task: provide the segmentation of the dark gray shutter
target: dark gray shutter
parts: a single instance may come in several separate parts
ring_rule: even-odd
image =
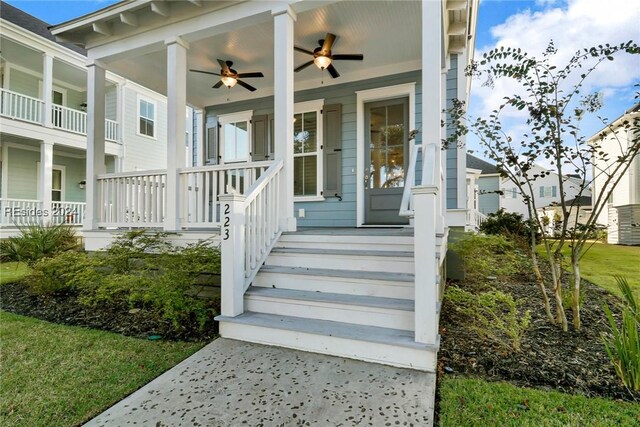
[[[261,161],[269,159],[268,143],[269,137],[268,115],[258,115],[252,117],[252,126],[253,130],[252,145],[252,161]]]
[[[341,126],[342,122],[341,111],[341,104],[334,104],[332,105],[325,105],[323,108],[323,172],[324,181],[323,186],[323,197],[340,197],[342,192],[342,133]]]
[[[217,117],[207,117],[206,130],[205,136],[206,138],[205,164],[214,165],[219,163],[219,123]]]

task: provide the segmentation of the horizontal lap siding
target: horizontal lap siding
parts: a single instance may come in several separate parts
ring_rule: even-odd
[[[446,164],[446,196],[448,209],[462,208],[465,206],[457,206],[457,188],[458,184],[457,171],[457,166],[458,150],[455,146],[447,149]],[[457,98],[458,89],[457,72],[457,55],[451,55],[450,66],[446,79],[446,100],[447,109],[453,107],[453,99]],[[448,137],[452,135],[452,130],[448,128],[446,133]]]
[[[3,163],[3,167],[7,168],[8,175],[7,184],[7,198],[30,199],[37,199],[37,163],[40,159],[39,152],[28,150],[24,150],[8,147],[8,159]]]
[[[14,68],[11,67],[8,88],[10,90],[25,95],[36,98],[40,97],[39,92],[39,83],[40,79],[30,74],[25,73]]]
[[[356,91],[364,90],[407,83],[416,82],[416,127],[420,128],[421,101],[420,90],[420,72],[416,71],[327,87],[320,87],[295,93],[295,102],[303,102],[318,99],[324,99],[324,105],[342,104],[342,202],[332,196],[323,201],[311,202],[295,202],[295,215],[298,216],[298,209],[305,209],[305,218],[298,218],[298,225],[303,227],[314,226],[355,227],[356,223],[356,108]],[[273,97],[257,99],[207,107],[206,111],[207,121],[212,117],[247,110],[253,110],[254,115],[273,114]]]
[[[80,202],[84,202],[86,190],[79,188],[79,183],[86,179],[85,169],[86,163],[84,159],[74,158],[54,154],[53,159],[54,165],[65,166],[65,179],[64,186],[65,194],[64,201]]]
[[[137,111],[137,92],[131,89],[125,87],[125,109],[123,113],[124,121],[124,129],[123,140],[125,147],[125,152],[123,164],[123,172],[128,171],[162,169],[166,168],[167,148],[167,110],[166,103],[156,100],[155,124],[155,139],[143,136],[137,134],[138,120]],[[147,96],[142,98],[149,99]]]

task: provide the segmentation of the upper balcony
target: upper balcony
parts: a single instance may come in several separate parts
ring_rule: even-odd
[[[44,100],[32,97],[8,90],[4,89],[0,89],[0,116],[40,125],[46,126],[45,119],[46,113]],[[70,132],[82,135],[86,135],[87,118],[87,113],[82,111],[60,105],[53,104],[51,107],[51,127]],[[105,119],[105,139],[114,142],[119,142],[119,124],[116,120]]]
[[[84,57],[74,52],[60,51],[42,46],[38,49],[25,44],[29,41],[20,39],[24,35],[11,33],[0,36],[2,47],[2,61],[0,61],[0,116],[22,122],[14,124],[20,126],[7,131],[11,133],[20,132],[24,122],[26,129],[33,124],[79,135],[87,135],[87,74]],[[114,81],[107,81],[105,111],[105,140],[117,143],[121,141],[120,85]]]

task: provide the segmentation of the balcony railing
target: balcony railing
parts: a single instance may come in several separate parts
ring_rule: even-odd
[[[44,110],[45,106],[44,101],[38,99],[4,89],[0,89],[0,115],[14,119],[37,124],[44,125]],[[87,134],[87,115],[85,112],[58,105],[52,105],[52,114],[51,119],[53,127],[59,129],[83,135]],[[113,120],[105,119],[105,139],[114,142],[118,142],[119,127],[119,123]]]
[[[0,89],[0,115],[11,118],[33,123],[43,124],[43,119],[44,103],[42,100],[13,92],[4,89]]]

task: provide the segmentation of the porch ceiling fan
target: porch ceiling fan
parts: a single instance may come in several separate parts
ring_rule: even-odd
[[[212,88],[216,89],[222,87],[223,85],[230,89],[237,84],[252,92],[256,90],[256,88],[239,79],[246,78],[257,78],[264,77],[262,72],[239,73],[235,70],[231,68],[233,66],[233,62],[229,60],[225,61],[218,59],[217,60],[221,67],[220,73],[200,70],[190,69],[190,71],[200,73],[218,76],[220,76],[220,79]]]
[[[293,47],[296,51],[308,54],[313,56],[313,59],[297,67],[294,71],[298,72],[313,64],[322,70],[326,69],[334,79],[340,76],[340,75],[333,65],[332,62],[336,60],[363,60],[363,54],[333,54],[331,49],[337,37],[337,36],[331,33],[327,33],[324,39],[318,40],[319,46],[312,51],[299,47]]]

